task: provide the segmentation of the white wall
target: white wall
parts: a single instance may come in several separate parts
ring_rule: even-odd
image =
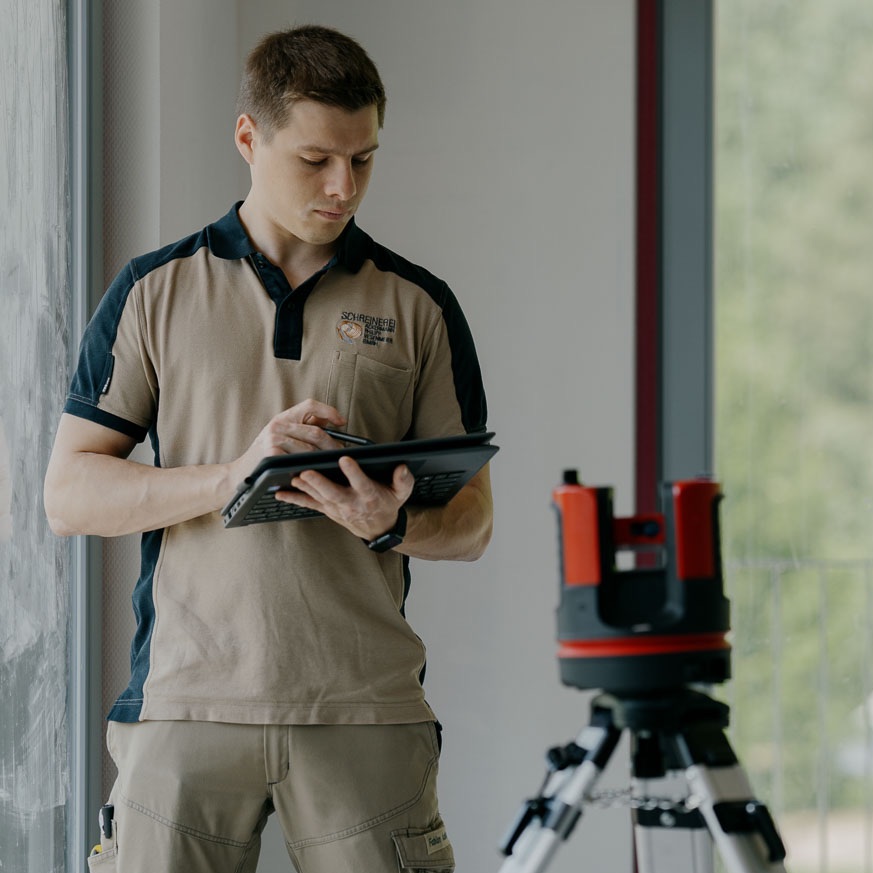
[[[408,614],[429,649],[427,692],[446,728],[441,780],[442,807],[462,873],[499,869],[496,846],[518,805],[539,786],[546,747],[569,740],[588,717],[586,696],[559,686],[554,655],[554,610],[557,600],[557,549],[549,495],[564,467],[578,466],[584,479],[614,485],[620,511],[631,511],[633,471],[634,2],[609,0],[533,4],[516,0],[370,0],[297,0],[291,17],[286,2],[248,0],[239,30],[244,51],[266,30],[309,21],[333,25],[359,38],[379,66],[388,90],[388,107],[375,174],[359,223],[378,239],[447,279],[461,300],[476,337],[488,392],[491,424],[502,448],[492,464],[496,510],[495,539],[486,557],[473,566],[415,564]],[[605,873],[630,870],[627,815],[592,811],[552,866],[553,873],[590,868]],[[283,870],[265,857],[262,870]]]
[[[390,96],[373,183],[358,220],[377,239],[446,279],[460,298],[477,340],[497,443],[502,447],[493,464],[496,530],[488,555],[474,565],[415,563],[408,615],[429,649],[428,696],[446,728],[441,780],[442,809],[455,847],[460,873],[483,873],[500,868],[496,845],[517,808],[540,784],[546,747],[570,740],[588,718],[587,696],[559,685],[555,660],[554,611],[557,601],[557,548],[550,493],[565,467],[578,467],[585,481],[616,486],[617,509],[627,513],[633,504],[634,70],[634,0],[557,0],[535,5],[518,0],[296,0],[240,0],[235,58],[227,53],[234,17],[222,0],[223,16],[202,0],[181,11],[160,0],[161,63],[153,68],[161,83],[159,239],[166,242],[218,216],[246,190],[242,163],[231,151],[232,110],[240,59],[262,33],[291,23],[314,22],[334,25],[360,39],[379,66]],[[588,870],[623,873],[631,867],[627,812],[591,811],[551,867],[552,873]],[[268,827],[260,872],[287,870],[275,824]],[[604,784],[625,784],[624,761],[616,759]]]

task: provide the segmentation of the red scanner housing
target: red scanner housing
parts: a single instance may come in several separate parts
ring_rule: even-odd
[[[582,486],[575,471],[566,472],[563,484],[552,492],[559,520],[561,595],[558,613],[559,666],[563,683],[580,688],[602,688],[614,692],[641,691],[675,687],[693,683],[717,684],[730,678],[729,603],[723,592],[718,508],[722,497],[718,483],[705,478],[661,484],[661,513],[614,518],[612,488]],[[649,560],[637,560],[629,569],[618,569],[618,555],[622,552],[646,552]]]

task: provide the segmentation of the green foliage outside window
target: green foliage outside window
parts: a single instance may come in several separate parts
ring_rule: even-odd
[[[820,837],[815,870],[871,871],[873,803],[873,666],[873,327],[873,3],[865,0],[724,0],[717,4],[715,198],[716,452],[718,476],[727,498],[722,506],[723,551],[733,608],[735,678],[720,692],[732,706],[732,737],[758,793],[790,822],[813,814]],[[859,829],[855,863],[839,860],[833,828],[842,810]]]

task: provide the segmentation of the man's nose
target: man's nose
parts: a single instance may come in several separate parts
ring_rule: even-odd
[[[329,196],[345,201],[352,199],[357,189],[353,168],[350,161],[337,161],[332,168],[327,181],[326,192]]]

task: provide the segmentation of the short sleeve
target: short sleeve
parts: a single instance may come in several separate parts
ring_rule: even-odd
[[[132,264],[128,264],[111,284],[85,330],[80,347],[78,361],[63,411],[121,432],[139,441],[144,439],[155,418],[157,406],[157,380],[147,352],[148,344],[143,334],[141,287],[137,281]]]

